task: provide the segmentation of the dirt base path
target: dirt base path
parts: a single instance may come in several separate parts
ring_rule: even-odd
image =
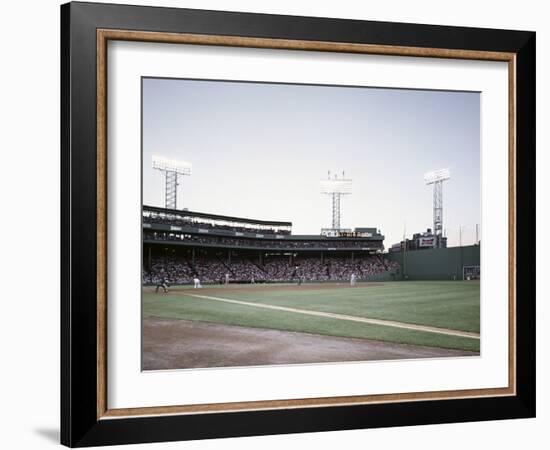
[[[143,318],[143,370],[152,370],[266,365],[377,360],[424,358],[479,355],[472,352],[380,342],[371,340],[323,336],[303,333],[262,329],[171,319]]]

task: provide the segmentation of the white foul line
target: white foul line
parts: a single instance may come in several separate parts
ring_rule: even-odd
[[[453,336],[476,339],[481,339],[478,333],[421,325],[412,324],[395,321],[376,319],[325,312],[292,308],[288,307],[242,301],[204,295],[184,293],[188,296],[247,306],[290,312],[314,316],[330,318],[341,320],[371,324],[426,332]]]

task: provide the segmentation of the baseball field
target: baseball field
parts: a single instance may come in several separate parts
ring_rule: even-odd
[[[143,287],[142,310],[143,317],[142,368],[147,370],[326,362],[480,355],[480,282],[452,281],[409,281],[405,282],[359,283],[353,287],[346,283],[271,284],[208,286],[198,289],[187,286],[172,286],[167,293],[156,293],[153,287]]]

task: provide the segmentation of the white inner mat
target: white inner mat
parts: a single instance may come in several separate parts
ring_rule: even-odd
[[[508,72],[506,63],[271,50],[110,41],[108,45],[108,389],[108,408],[120,408],[376,394],[503,387],[508,384],[508,248],[508,199]],[[141,372],[141,155],[141,76],[264,81],[387,87],[481,91],[481,124],[482,222],[484,231],[481,259],[483,279],[481,285],[481,357],[397,361],[362,362],[244,368],[222,368],[179,370],[158,372]]]

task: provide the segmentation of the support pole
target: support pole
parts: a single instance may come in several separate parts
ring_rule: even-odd
[[[339,193],[333,193],[332,196],[332,228],[336,230],[340,230],[340,204],[341,194]]]
[[[443,181],[437,181],[434,183],[433,194],[433,232],[435,236],[434,245],[438,248],[442,248],[442,239],[443,217],[443,197],[442,193]]]
[[[176,209],[177,205],[177,195],[178,177],[178,173],[174,171],[165,171],[165,207],[168,209]]]
[[[406,262],[407,246],[407,242],[405,238],[403,253],[403,269],[402,267],[403,275],[402,273],[403,279],[407,279],[406,270]]]

